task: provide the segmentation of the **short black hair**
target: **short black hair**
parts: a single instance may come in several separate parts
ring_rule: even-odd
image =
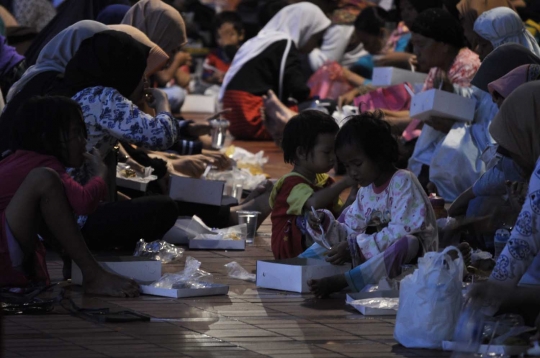
[[[363,150],[366,155],[374,162],[379,165],[393,164],[397,162],[399,158],[399,153],[398,142],[391,132],[391,126],[384,119],[384,114],[380,111],[367,112],[349,117],[347,121],[341,128],[336,137],[336,151],[346,145],[353,145]]]
[[[451,15],[448,11],[438,8],[431,8],[420,13],[411,27],[411,32],[415,33],[434,40],[437,42],[441,42],[455,47],[459,49],[465,46],[465,37],[463,28],[460,22]]]
[[[388,13],[384,9],[374,6],[370,6],[365,9],[359,14],[354,23],[355,30],[359,32],[361,31],[372,35],[379,36],[383,36],[383,28],[385,28],[386,22],[388,17]]]
[[[68,153],[65,145],[69,139],[70,127],[72,123],[77,123],[83,128],[86,137],[86,128],[81,109],[78,103],[68,97],[60,96],[39,96],[31,98],[22,104],[15,115],[10,147],[12,151],[21,150],[25,150],[53,156],[65,164],[68,158]]]
[[[231,23],[236,31],[240,34],[244,31],[244,25],[240,16],[237,12],[231,11],[223,11],[215,16],[214,21],[214,27],[216,32],[223,24],[227,23]]]
[[[319,134],[334,134],[338,132],[339,127],[331,115],[317,110],[306,110],[291,118],[285,126],[281,144],[284,154],[284,162],[294,164],[296,157],[296,152],[297,148],[303,148],[306,153],[310,153],[317,143],[317,138]]]

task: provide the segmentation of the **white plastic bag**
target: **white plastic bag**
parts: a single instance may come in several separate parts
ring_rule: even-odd
[[[397,315],[394,337],[399,343],[408,348],[442,348],[442,341],[451,340],[461,310],[463,297],[461,293],[464,264],[461,253],[456,247],[450,246],[440,253],[429,252],[419,259],[418,268],[414,273],[404,278],[401,282],[400,290],[399,307]],[[459,255],[457,260],[452,260],[448,253],[454,249]]]

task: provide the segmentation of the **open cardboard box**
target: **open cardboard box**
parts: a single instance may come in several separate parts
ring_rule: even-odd
[[[208,296],[223,295],[227,295],[229,290],[229,286],[220,284],[212,284],[212,287],[207,288],[191,289],[187,288],[179,289],[174,289],[158,288],[150,286],[151,282],[141,283],[140,287],[143,294],[165,297],[178,298],[197,297]]]
[[[310,292],[307,281],[311,279],[318,279],[335,275],[342,274],[350,270],[350,265],[337,266],[330,264],[323,260],[316,259],[296,258],[281,260],[261,260],[257,261],[257,276],[256,283],[257,287],[281,290],[302,293]]]
[[[402,69],[393,67],[376,67],[373,69],[372,80],[372,86],[388,86],[400,84],[405,82],[412,83],[422,83],[427,79],[427,74],[417,72],[413,72],[409,70]]]
[[[457,94],[435,89],[425,91],[415,94],[412,98],[410,109],[410,117],[421,120],[426,120],[433,116],[451,119],[464,122],[470,122],[474,120],[476,101],[471,98],[465,98]]]
[[[150,260],[150,258],[130,256],[115,256],[113,257],[108,257],[96,258],[99,264],[108,271],[123,276],[142,282],[153,282],[159,280],[162,275],[162,264],[160,261]],[[72,264],[72,283],[79,285],[82,285],[83,279],[82,272],[74,261]]]
[[[375,298],[383,297],[384,298],[399,298],[399,291],[395,290],[381,290],[383,291],[366,292],[348,293],[346,298],[346,302],[349,303],[356,300]],[[394,316],[398,313],[396,310],[388,309],[381,309],[373,308],[362,306],[355,306],[354,308],[364,315],[369,316],[376,315]]]

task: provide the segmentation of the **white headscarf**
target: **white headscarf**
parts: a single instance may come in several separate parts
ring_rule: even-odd
[[[40,53],[35,65],[29,67],[20,80],[15,83],[9,91],[7,98],[7,103],[19,92],[23,89],[26,84],[34,77],[42,72],[51,71],[55,71],[63,73],[67,64],[78,49],[81,42],[97,33],[104,31],[109,30],[107,26],[99,22],[88,20],[82,20],[68,27],[56,35],[48,44],[44,46]]]
[[[522,45],[538,56],[540,56],[540,48],[534,38],[526,29],[518,14],[513,10],[507,7],[497,7],[481,14],[476,20],[474,24],[474,31],[483,38],[491,42],[494,48],[506,43],[516,43]]]
[[[221,100],[229,83],[240,69],[250,60],[254,58],[261,53],[272,44],[278,41],[287,39],[292,41],[299,48],[303,47],[313,36],[321,32],[330,26],[331,22],[321,9],[312,3],[305,2],[301,2],[284,7],[278,12],[256,36],[248,41],[239,49],[234,58],[230,68],[227,72],[222,85],[219,98]]]

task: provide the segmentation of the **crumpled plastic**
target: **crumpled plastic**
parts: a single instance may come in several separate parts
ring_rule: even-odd
[[[249,190],[253,190],[262,182],[266,180],[266,176],[262,172],[262,168],[259,173],[255,174],[248,168],[233,168],[232,170],[217,172],[211,172],[207,177],[207,179],[225,181],[227,186],[231,186],[231,191],[235,184],[241,184],[243,189]]]
[[[167,263],[175,260],[181,258],[185,250],[181,248],[162,240],[158,240],[148,243],[143,240],[145,239],[140,239],[135,248],[134,256],[147,257],[159,261],[163,263]]]
[[[227,268],[228,272],[228,276],[232,278],[249,281],[254,282],[256,281],[256,275],[250,273],[246,270],[239,264],[234,261],[224,265]]]
[[[484,251],[478,249],[478,250],[473,251],[471,257],[472,263],[474,264],[478,261],[483,260],[487,260],[493,258],[493,256],[491,253]]]
[[[243,168],[249,170],[250,174],[256,175],[263,174],[263,167],[268,161],[268,157],[264,157],[264,151],[259,151],[258,153],[254,154],[242,148],[231,145],[224,150],[224,154],[235,161],[238,168],[242,169]]]
[[[358,107],[357,107],[349,105],[345,105],[339,111],[339,109],[335,111],[332,115],[332,116],[340,128],[347,122],[350,117],[351,116],[359,114]]]
[[[155,170],[151,167],[144,167],[144,173],[133,171],[136,176],[126,176],[126,168],[128,171],[131,169],[130,166],[124,163],[118,163],[116,169],[116,177],[124,179],[134,181],[142,183],[149,183],[149,182],[157,179],[157,176],[152,174]]]
[[[357,308],[361,306],[369,308],[378,309],[385,309],[398,310],[399,304],[399,298],[387,298],[380,297],[374,298],[355,300],[348,303],[355,308]]]
[[[247,224],[238,225],[222,229],[218,229],[216,233],[204,233],[198,234],[192,239],[196,240],[200,239],[211,240],[240,240],[246,237],[247,233]]]
[[[170,273],[163,275],[161,279],[153,283],[151,286],[158,288],[173,289],[180,289],[185,288],[192,289],[196,289],[212,287],[213,280],[213,276],[212,274],[200,269],[201,262],[190,256],[187,256],[184,270],[178,273],[170,274]]]

